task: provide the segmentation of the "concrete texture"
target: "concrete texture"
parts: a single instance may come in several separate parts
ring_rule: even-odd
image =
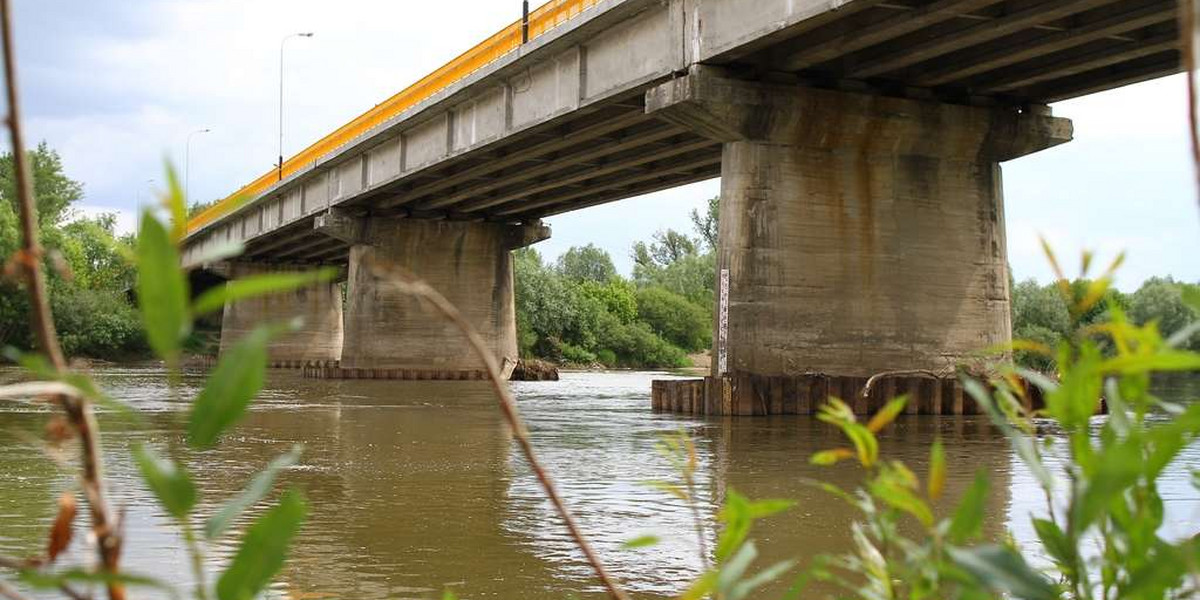
[[[247,299],[226,305],[223,312],[220,351],[224,352],[238,340],[258,326],[270,323],[282,323],[298,317],[302,319],[302,326],[298,331],[282,335],[271,342],[268,351],[271,364],[305,364],[310,362],[336,360],[340,355],[343,339],[343,314],[340,288],[336,283],[328,282],[314,285],[293,291]],[[231,278],[236,278],[266,273],[306,270],[310,267],[292,267],[247,263],[230,263],[225,270]]]
[[[482,370],[482,364],[472,353],[462,333],[452,324],[422,307],[418,301],[375,277],[370,270],[372,262],[394,265],[409,270],[439,291],[456,306],[479,333],[499,363],[514,364],[518,356],[513,291],[512,250],[548,237],[548,228],[542,225],[516,226],[501,224],[372,218],[360,243],[351,246],[347,298],[345,342],[342,349],[340,368],[353,370],[394,369],[449,373]]]
[[[714,375],[792,375],[812,373],[862,377],[885,371],[920,369],[945,372],[973,352],[1010,340],[1009,291],[999,162],[1069,140],[1070,122],[1039,114],[738,82],[701,70],[649,93],[648,109],[724,140],[717,281],[728,270],[727,301],[718,303]]]

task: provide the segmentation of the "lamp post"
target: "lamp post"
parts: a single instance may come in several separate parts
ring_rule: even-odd
[[[136,226],[135,235],[140,232],[142,221],[142,203],[141,199],[143,191],[143,188],[138,188],[135,194]],[[155,179],[146,179],[145,186],[148,190],[156,181]]]
[[[209,128],[194,130],[188,134],[185,145],[185,181],[184,198],[185,204],[190,201],[189,193],[190,175],[190,145],[193,135],[207,133],[211,131]]]
[[[278,180],[282,181],[283,149],[283,109],[284,105],[283,101],[284,93],[284,50],[286,42],[290,39],[296,37],[312,38],[314,34],[311,32],[302,32],[287,35],[282,38],[280,44],[279,94],[279,126],[278,130],[279,138],[279,153],[277,167]]]

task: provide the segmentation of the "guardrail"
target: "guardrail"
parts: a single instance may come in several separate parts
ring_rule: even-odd
[[[344,145],[494,61],[517,49],[527,40],[535,39],[596,4],[600,0],[552,0],[529,13],[527,19],[518,20],[438,69],[317,141],[284,162],[281,169],[274,169],[197,214],[187,222],[187,232],[192,232],[232,211],[244,200],[259,195],[281,179],[297,172]]]

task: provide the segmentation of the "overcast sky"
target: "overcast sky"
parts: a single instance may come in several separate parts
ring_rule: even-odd
[[[190,165],[190,197],[205,201],[224,196],[271,168],[277,153],[278,41],[289,32],[314,31],[316,37],[288,41],[285,74],[285,154],[293,153],[431,71],[519,16],[519,0],[373,0],[14,0],[28,139],[45,140],[61,153],[68,175],[85,183],[87,211],[120,211],[128,228],[137,205],[160,183],[164,156],[183,168],[186,136],[195,129],[212,128],[212,133],[193,136]],[[1108,258],[1123,249],[1130,255],[1117,284],[1133,290],[1148,276],[1165,275],[1200,282],[1200,226],[1187,143],[1183,78],[1173,77],[1055,105],[1055,114],[1074,119],[1076,138],[1072,143],[1004,164],[1009,256],[1018,279],[1050,276],[1037,244],[1038,234],[1046,235],[1064,256],[1076,257],[1085,246]],[[610,251],[621,272],[630,272],[629,246],[663,228],[689,229],[688,213],[719,191],[716,180],[551,218],[554,237],[537,248],[551,258],[573,245],[594,243]]]

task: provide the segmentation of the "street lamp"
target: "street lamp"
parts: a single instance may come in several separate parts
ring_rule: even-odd
[[[190,145],[193,135],[207,133],[211,131],[209,128],[194,130],[188,134],[185,145],[185,181],[184,198],[185,204],[191,200],[188,194],[190,181]]]
[[[142,221],[142,202],[141,198],[144,190],[140,187],[135,193],[136,225],[137,233],[140,233]],[[157,181],[154,179],[147,179],[144,183],[147,190]]]
[[[315,34],[311,32],[302,32],[287,35],[282,38],[280,44],[279,94],[279,126],[278,130],[279,138],[279,153],[277,166],[278,180],[282,181],[283,149],[283,103],[284,85],[283,81],[284,77],[284,52],[285,44],[290,38],[298,37],[311,38]]]

